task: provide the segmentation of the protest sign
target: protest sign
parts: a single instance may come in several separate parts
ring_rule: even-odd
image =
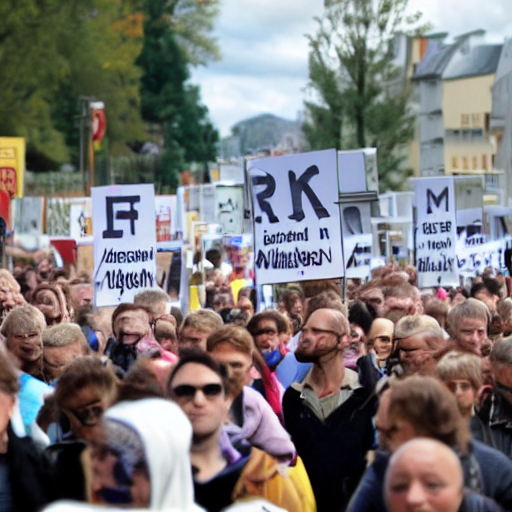
[[[250,179],[254,228],[255,262],[256,280],[258,284],[267,284],[342,277],[344,273],[341,237],[336,149],[315,152],[251,160],[248,164]]]
[[[169,250],[174,249],[179,245],[175,242],[181,239],[182,234],[177,231],[176,221],[177,219],[177,195],[157,195],[155,199],[156,225],[156,237],[158,250]]]
[[[418,283],[420,288],[442,286],[458,286],[458,276],[456,254],[457,233],[454,185],[454,179],[449,177],[440,178],[422,178],[414,180],[417,212],[416,225],[416,263],[418,274]]]
[[[217,215],[217,220],[221,227],[224,234],[241,234],[243,231],[243,186],[228,186],[218,185],[216,189]]]
[[[91,189],[93,204],[94,256],[95,303],[96,307],[115,305],[133,301],[134,296],[140,291],[156,286],[156,243],[154,186],[150,184],[139,184],[104,187],[95,187]]]

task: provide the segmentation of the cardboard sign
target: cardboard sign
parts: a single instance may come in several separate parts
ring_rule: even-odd
[[[93,204],[94,256],[95,303],[96,307],[115,305],[133,301],[134,296],[142,290],[156,286],[156,240],[155,223],[155,209],[154,186],[150,184],[139,184],[105,187],[95,187],[91,189]]]
[[[449,177],[442,178],[426,178],[414,180],[415,185],[417,214],[416,233],[416,263],[418,274],[418,283],[420,288],[442,286],[457,286],[459,281],[458,276],[456,248],[457,236],[457,229],[454,184],[454,179]]]
[[[335,278],[343,276],[343,262],[337,170],[337,154],[335,149],[308,153],[253,160],[248,163],[250,179],[254,228],[256,284],[268,284],[306,280]]]

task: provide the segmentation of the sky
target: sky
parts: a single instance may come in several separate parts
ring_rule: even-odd
[[[222,56],[220,62],[211,62],[205,67],[199,67],[192,72],[191,82],[201,87],[202,102],[208,107],[211,119],[220,132],[222,137],[230,135],[232,126],[239,121],[264,113],[270,113],[286,119],[295,120],[303,106],[308,78],[308,43],[305,34],[314,34],[317,25],[314,18],[323,13],[323,0],[221,0],[221,10],[215,24],[214,34],[217,38]],[[409,0],[409,12],[420,10],[424,13],[424,20],[432,23],[434,32],[447,32],[452,36],[478,29],[485,29],[487,42],[502,42],[505,37],[512,37],[512,17],[510,9],[511,0]]]

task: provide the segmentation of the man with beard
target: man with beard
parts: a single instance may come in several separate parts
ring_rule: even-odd
[[[372,417],[375,411],[375,401],[364,388],[360,387],[356,373],[344,367],[344,352],[348,344],[349,326],[347,319],[341,312],[330,309],[318,309],[309,316],[302,330],[302,336],[295,354],[299,361],[312,362],[313,366],[302,382],[292,384],[284,394],[283,409],[285,424],[309,475],[317,503],[318,512],[326,512],[344,510],[366,467],[366,454],[374,444],[374,431]]]

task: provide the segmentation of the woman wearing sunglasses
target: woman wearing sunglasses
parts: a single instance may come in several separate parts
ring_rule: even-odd
[[[182,408],[192,424],[193,434],[191,453],[191,460],[194,476],[194,486],[196,502],[210,512],[220,511],[231,504],[247,498],[261,497],[291,512],[309,512],[316,509],[310,483],[300,460],[296,467],[287,470],[279,465],[275,459],[259,449],[245,445],[233,447],[223,429],[231,403],[227,369],[206,353],[192,350],[182,353],[179,361],[171,374],[168,385],[169,396]],[[295,485],[300,473],[301,485]]]

